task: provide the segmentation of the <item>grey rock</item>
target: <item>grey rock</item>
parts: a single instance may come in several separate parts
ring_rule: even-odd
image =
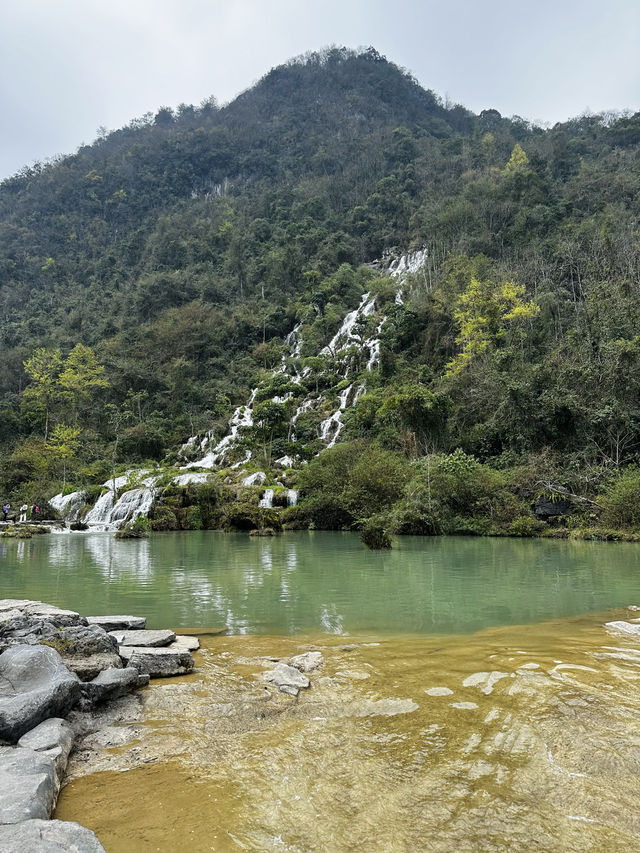
[[[140,688],[148,685],[150,681],[150,675],[147,673],[138,673],[137,685],[135,687]]]
[[[13,743],[44,720],[53,717],[65,716],[80,698],[80,685],[77,677],[69,671],[56,651],[46,646],[18,646],[7,650],[0,657],[0,738]]]
[[[61,653],[65,655],[77,655],[83,657],[99,653],[118,653],[118,645],[114,637],[98,626],[92,625],[88,626],[75,626],[62,628],[58,633],[60,639]]]
[[[87,625],[86,621],[79,613],[70,610],[66,610],[47,604],[40,602],[35,602],[25,607],[23,611],[25,615],[37,617],[50,622],[57,627],[64,627],[82,625]]]
[[[16,611],[11,611],[6,614],[9,618],[0,622],[0,652],[17,645],[36,645],[43,642],[52,643],[56,641],[59,629],[52,623],[33,616],[27,616],[19,612],[17,616],[9,615]]]
[[[124,668],[110,668],[101,672],[91,681],[82,684],[81,689],[83,700],[83,707],[93,707],[110,699],[118,698],[137,688],[139,675],[137,669],[130,667]]]
[[[194,666],[193,658],[187,650],[179,649],[120,646],[120,655],[127,664],[134,667],[142,674],[147,674],[151,677],[167,677],[186,674],[192,671]]]
[[[54,763],[56,778],[58,789],[61,784],[71,750],[73,746],[75,735],[71,726],[67,721],[60,718],[51,718],[46,720],[20,738],[18,746],[37,752],[50,758]]]
[[[291,666],[292,666],[304,673],[311,672],[321,667],[324,662],[323,655],[318,651],[309,651],[291,658],[289,662]]]
[[[140,630],[146,628],[146,618],[128,615],[111,615],[109,616],[90,616],[86,618],[89,625],[98,625],[108,632],[113,631]]]
[[[284,663],[278,663],[273,669],[263,674],[264,681],[274,684],[278,688],[280,692],[287,693],[291,695],[297,695],[299,689],[309,687],[310,682],[308,678],[296,668]],[[291,690],[295,688],[295,693]]]
[[[177,635],[176,636],[175,640],[169,644],[168,648],[172,648],[185,649],[189,651],[197,651],[200,647],[200,643],[197,637],[193,636]]]
[[[53,820],[49,821],[35,819],[7,826],[0,826],[0,852],[5,853],[107,853],[93,832],[75,822]]]
[[[116,631],[110,632],[110,636],[116,640],[119,646],[146,647],[164,647],[176,640],[176,633],[168,629],[161,630],[144,630]]]
[[[58,789],[54,761],[49,756],[21,747],[0,747],[0,824],[10,824],[34,818],[48,819],[54,808]]]
[[[102,671],[113,668],[122,668],[122,662],[119,653],[99,653],[86,657],[64,656],[63,660],[65,664],[71,672],[75,673],[82,682],[88,682],[96,678]]]

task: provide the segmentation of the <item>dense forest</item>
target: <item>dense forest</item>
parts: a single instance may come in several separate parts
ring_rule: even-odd
[[[193,435],[223,436],[230,414],[260,387],[263,413],[245,433],[254,466],[276,482],[271,460],[286,454],[299,460],[287,477],[300,488],[300,504],[281,513],[278,521],[300,526],[358,529],[384,545],[389,531],[536,534],[546,527],[532,510],[536,500],[562,503],[562,528],[608,537],[640,527],[640,115],[585,115],[547,130],[489,108],[477,115],[443,101],[377,52],[333,48],[289,61],[221,109],[212,98],[197,107],[162,108],[67,155],[23,170],[0,185],[0,493],[12,502],[44,500],[59,490],[85,489],[92,500],[116,467],[177,465],[179,447]],[[330,399],[345,389],[333,359],[318,357],[365,292],[374,293],[380,324],[380,357],[348,412],[336,447],[323,450],[319,425],[326,411],[309,411],[300,420],[293,443],[287,406],[312,389]],[[259,526],[257,492],[237,489],[223,470],[200,501],[206,525]],[[309,369],[295,388],[273,373],[289,352],[284,339],[299,324],[303,344],[297,359]],[[402,300],[381,259],[425,249],[425,264],[404,282]],[[269,408],[270,393],[291,398]]]

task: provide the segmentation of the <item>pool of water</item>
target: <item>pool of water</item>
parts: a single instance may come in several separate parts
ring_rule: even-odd
[[[273,538],[253,538],[246,535],[205,531],[151,535],[149,540],[116,541],[111,533],[48,535],[26,540],[0,540],[0,597],[39,599],[91,615],[126,613],[147,615],[149,627],[224,628],[231,634],[260,633],[284,636],[316,631],[332,634],[390,633],[399,634],[468,633],[492,626],[527,623],[626,605],[640,599],[640,546],[630,544],[475,538],[400,537],[391,552],[366,551],[355,534],[316,532],[287,533]]]

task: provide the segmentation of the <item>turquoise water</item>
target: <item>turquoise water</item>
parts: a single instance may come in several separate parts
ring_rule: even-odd
[[[640,602],[640,547],[632,544],[545,541],[509,539],[401,537],[391,552],[368,552],[353,533],[292,532],[273,538],[252,538],[246,535],[204,531],[153,535],[149,540],[116,541],[111,533],[36,536],[30,540],[0,540],[0,597],[40,599],[88,614],[129,613],[147,615],[149,627],[224,628],[230,633],[294,634],[313,630],[339,634],[379,632],[424,634],[472,632],[489,626],[529,623]]]

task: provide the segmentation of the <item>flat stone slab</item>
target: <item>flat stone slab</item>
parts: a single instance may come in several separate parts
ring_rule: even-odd
[[[57,793],[57,783],[54,762],[51,757],[23,747],[0,747],[0,824],[11,824],[35,818],[48,819],[54,809]]]
[[[127,665],[135,668],[142,674],[147,674],[151,677],[167,677],[186,674],[192,671],[194,666],[194,661],[189,651],[182,649],[176,649],[149,647],[142,647],[120,646],[120,655]]]
[[[200,647],[200,643],[197,637],[181,635],[176,635],[175,640],[169,644],[168,648],[173,649],[185,649],[189,651],[197,651]]]
[[[614,622],[605,623],[606,628],[614,631],[631,635],[640,635],[640,624],[634,624],[624,621],[612,621]]]
[[[160,630],[143,630],[113,631],[108,634],[115,639],[120,646],[147,647],[164,647],[176,640],[176,633],[168,629],[162,629]]]
[[[146,618],[129,615],[112,615],[108,616],[89,616],[85,618],[89,625],[96,625],[103,628],[107,632],[115,631],[142,630],[146,628]]]
[[[263,678],[265,682],[274,684],[282,693],[297,696],[299,689],[309,687],[310,683],[309,679],[299,669],[284,663],[278,663],[273,670],[263,673]]]
[[[0,657],[0,739],[13,743],[44,720],[53,717],[64,717],[80,699],[80,684],[78,678],[68,670],[58,653],[48,646],[29,646],[21,645],[5,650]]]
[[[12,853],[107,853],[93,832],[75,822],[35,819],[0,827],[0,850]]]

